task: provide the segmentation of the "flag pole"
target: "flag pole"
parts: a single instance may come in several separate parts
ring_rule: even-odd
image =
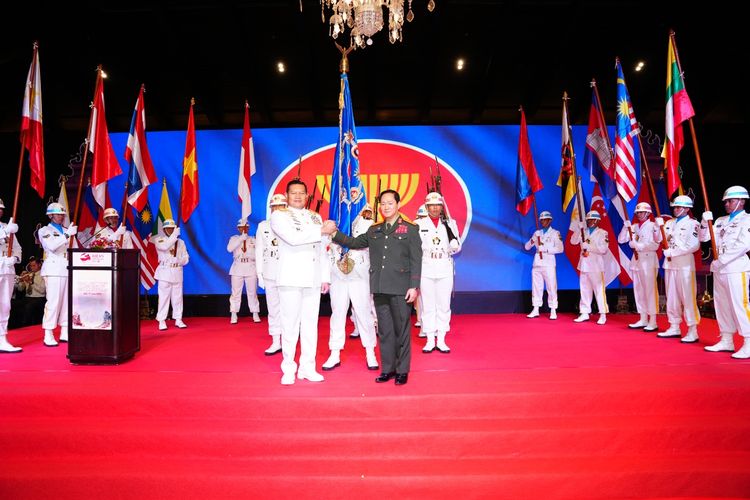
[[[643,176],[646,177],[648,188],[650,193],[654,208],[657,217],[661,217],[661,214],[653,182],[648,165],[643,145],[642,137],[640,131],[642,130],[639,125],[639,133],[637,134],[638,140],[638,149],[639,147],[642,163]],[[662,237],[662,249],[667,249],[668,245],[666,233],[663,225],[659,227]],[[671,256],[666,258],[671,262]]]
[[[710,211],[709,203],[700,154],[694,124],[693,117],[689,117],[688,122],[691,133],[696,160],[697,167],[704,201],[704,206],[706,211]],[[670,39],[675,55],[676,62],[681,76],[683,73],[675,39],[675,34],[674,30],[670,30]],[[713,221],[706,221],[709,229],[711,240],[711,244],[714,260],[718,259],[718,254],[714,234]]]
[[[540,226],[538,215],[536,201],[535,193],[532,191],[531,195],[533,215],[534,217],[535,225],[537,232],[539,229],[539,224]],[[541,245],[541,240],[539,235],[537,235],[537,247],[539,250],[539,255],[540,259],[543,259],[543,254],[540,247]],[[519,111],[523,116],[523,107],[519,105]],[[435,158],[436,168],[440,168],[438,166],[437,155]],[[519,156],[520,154],[520,145],[519,147]]]
[[[125,226],[127,204],[128,200],[128,188],[129,184],[128,180],[125,181],[122,205],[121,213],[120,217],[121,225]],[[120,236],[119,242],[119,246],[121,249],[124,241],[124,234]]]

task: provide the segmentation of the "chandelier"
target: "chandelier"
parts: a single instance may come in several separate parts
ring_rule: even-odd
[[[392,44],[402,40],[402,28],[405,20],[409,22],[413,21],[412,0],[325,0],[321,0],[321,19],[325,22],[325,8],[331,9],[332,14],[329,20],[329,35],[336,40],[348,27],[350,31],[351,46],[363,48],[368,45],[372,45],[372,36],[384,28],[384,7],[388,12],[388,38]],[[435,7],[435,0],[429,0],[427,5],[428,11],[432,12]],[[404,16],[404,5],[408,1],[408,13]]]

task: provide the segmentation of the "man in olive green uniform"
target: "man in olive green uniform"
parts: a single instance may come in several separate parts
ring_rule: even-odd
[[[369,247],[370,261],[370,288],[374,300],[378,322],[378,337],[380,346],[382,373],[375,380],[379,383],[386,382],[395,377],[396,385],[407,384],[411,355],[411,343],[410,328],[411,304],[417,299],[421,276],[422,255],[421,242],[417,226],[404,220],[399,214],[400,196],[394,189],[381,192],[379,198],[383,222],[373,225],[363,234],[353,239],[337,231],[334,221],[325,221],[322,234],[333,234],[333,241],[353,249]]]

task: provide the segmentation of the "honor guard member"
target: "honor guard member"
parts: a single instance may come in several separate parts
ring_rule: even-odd
[[[747,189],[741,186],[732,186],[725,191],[723,198],[724,207],[728,215],[718,218],[715,223],[714,228],[718,258],[712,262],[711,268],[714,278],[714,304],[721,337],[718,343],[711,346],[705,346],[705,350],[713,352],[734,351],[733,335],[736,330],[743,338],[743,346],[732,357],[738,359],[750,359],[750,305],[748,301],[748,283],[750,283],[750,259],[747,254],[750,250],[750,215],[745,210],[746,200],[750,198]],[[713,213],[705,212],[702,217],[704,222],[701,226],[700,234],[702,242],[710,240],[710,233],[706,221],[713,220]]]
[[[44,344],[49,347],[57,346],[53,331],[59,324],[60,328],[60,342],[68,342],[68,263],[67,252],[70,238],[77,234],[77,228],[74,224],[66,228],[62,226],[66,213],[65,209],[60,203],[50,203],[47,208],[47,214],[50,219],[50,224],[39,229],[38,236],[45,254],[45,259],[42,266],[41,273],[45,279],[46,289],[46,303],[42,325],[44,332]]]
[[[395,190],[386,190],[379,194],[380,207],[384,221],[372,225],[365,233],[353,238],[338,232],[333,221],[326,221],[323,230],[324,234],[333,234],[333,241],[353,249],[369,247],[370,265],[370,290],[373,295],[378,323],[378,334],[381,358],[381,374],[374,380],[379,384],[395,378],[396,385],[407,384],[411,355],[410,319],[412,303],[417,299],[421,276],[422,250],[418,226],[403,219],[399,214],[400,196]]]
[[[154,276],[158,281],[158,307],[156,319],[159,325],[159,330],[167,330],[166,320],[168,315],[170,303],[172,307],[172,317],[175,321],[175,326],[186,329],[187,325],[182,321],[183,309],[183,267],[189,263],[189,256],[184,241],[180,240],[180,228],[176,226],[175,221],[167,218],[162,225],[164,234],[155,237],[155,246],[157,250],[159,263]]]
[[[281,367],[283,374],[280,384],[289,385],[294,384],[296,371],[297,378],[317,382],[323,381],[324,377],[316,371],[316,358],[320,294],[328,292],[330,281],[326,250],[322,242],[322,220],[318,214],[305,208],[308,199],[306,184],[295,178],[286,185],[288,208],[272,212],[270,221],[271,227],[279,242],[279,257],[277,281],[281,306],[282,346],[282,359]],[[300,345],[299,370],[295,360],[298,340]]]
[[[585,241],[581,242],[581,231],[574,231],[571,240],[572,245],[581,245],[581,254],[577,268],[580,272],[580,291],[581,297],[579,305],[580,315],[573,321],[578,322],[588,321],[591,311],[592,294],[596,299],[600,316],[596,324],[602,325],[606,323],[606,315],[608,309],[604,279],[604,258],[609,248],[608,236],[606,231],[598,227],[601,217],[598,211],[591,210],[586,215],[586,222],[583,228]]]
[[[633,279],[633,288],[637,311],[640,315],[639,321],[629,324],[629,328],[642,328],[648,332],[656,331],[658,306],[657,277],[659,262],[656,252],[662,240],[660,232],[650,218],[652,211],[651,206],[644,201],[636,205],[635,211],[636,223],[632,224],[630,220],[625,220],[623,228],[618,236],[618,243],[627,244],[633,249],[634,254],[630,261],[630,268]]]
[[[279,243],[270,226],[270,221],[264,220],[258,224],[255,244],[257,273],[259,286],[265,290],[266,301],[268,312],[268,332],[272,339],[270,347],[264,351],[266,355],[273,355],[281,352],[281,317],[279,295],[277,284],[278,265],[279,255],[278,249]],[[273,194],[269,205],[272,213],[287,206],[286,196],[282,194]]]
[[[421,321],[427,340],[422,352],[429,353],[436,348],[443,353],[449,353],[450,349],[445,342],[445,337],[450,328],[451,309],[450,305],[454,279],[454,268],[453,255],[460,252],[461,248],[456,221],[448,218],[445,213],[443,196],[436,192],[429,192],[424,201],[429,216],[417,220],[422,248],[422,266],[420,288],[422,300]]]
[[[125,224],[119,225],[119,216],[117,210],[113,208],[107,208],[104,212],[103,218],[107,226],[98,233],[99,236],[111,242],[119,248],[128,249],[134,248],[132,240],[132,232],[126,230]]]
[[[369,250],[365,249],[352,249],[345,252],[339,244],[331,243],[328,252],[331,278],[330,295],[332,314],[330,320],[329,348],[331,352],[329,358],[322,366],[322,370],[331,370],[340,365],[340,352],[344,347],[346,334],[345,330],[347,313],[351,303],[352,309],[352,317],[359,337],[366,352],[366,361],[368,369],[376,371],[379,367],[375,354],[376,334],[369,280],[370,268]],[[373,221],[360,215],[352,222],[352,233],[354,237],[367,232]],[[367,204],[362,211],[372,213],[372,208]]]
[[[422,295],[420,294],[414,304],[417,320],[414,324],[414,326],[420,328],[418,336],[421,338],[426,338],[426,334],[424,332],[421,328],[422,324],[421,320],[422,300]],[[428,216],[427,210],[424,204],[421,204],[416,212],[415,223],[420,219]]]
[[[699,230],[699,223],[688,214],[693,205],[693,201],[689,196],[681,195],[675,198],[671,204],[674,218],[665,222],[660,216],[655,219],[658,226],[664,226],[668,246],[663,253],[665,258],[663,264],[665,272],[666,296],[667,302],[666,306],[668,319],[670,326],[666,331],[656,334],[662,338],[681,337],[680,326],[683,311],[688,329],[687,333],[681,341],[689,344],[699,340],[697,326],[700,321],[700,316],[696,300],[696,286],[694,253],[699,249],[700,245],[698,234]]]
[[[15,265],[21,262],[21,258],[22,250],[17,239],[14,235],[17,231],[18,227],[11,218],[7,224],[0,222],[0,353],[10,353],[21,352],[22,349],[11,344],[7,341],[8,324],[11,307],[11,300],[14,289],[16,276],[15,271]],[[0,198],[0,217],[2,217],[5,207],[3,202]],[[13,240],[11,247],[10,256],[8,252],[11,236]]]
[[[240,309],[243,284],[245,286],[249,309],[252,314],[254,322],[260,322],[259,313],[259,304],[257,294],[257,286],[255,238],[248,235],[248,222],[243,218],[237,221],[238,235],[233,235],[228,242],[227,249],[233,256],[233,262],[229,272],[231,280],[230,311],[231,315],[230,324],[236,324],[238,320],[237,315]]]
[[[550,310],[549,320],[557,320],[556,310],[558,307],[557,290],[556,259],[555,255],[564,252],[563,241],[559,231],[551,227],[552,217],[550,211],[543,211],[538,215],[541,228],[536,230],[529,241],[525,243],[524,247],[527,251],[536,247],[532,270],[532,310],[526,317],[531,318],[539,317],[539,309],[543,303],[543,292],[546,284],[548,297],[547,299]]]

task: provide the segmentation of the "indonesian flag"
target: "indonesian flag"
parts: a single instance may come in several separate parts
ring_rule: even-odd
[[[100,73],[97,82],[91,116],[91,122],[89,136],[89,150],[93,156],[92,190],[94,198],[100,207],[106,208],[106,181],[122,173],[110,140],[106,123],[103,88],[103,80]]]
[[[251,213],[252,209],[251,204],[251,176],[255,174],[256,170],[256,166],[255,162],[253,140],[250,128],[249,113],[249,107],[247,101],[245,103],[245,111],[240,163],[239,165],[238,186],[238,195],[241,202],[241,215],[242,219],[246,219]]]
[[[31,174],[31,186],[43,199],[45,188],[45,170],[43,141],[41,80],[38,51],[38,46],[35,42],[33,50],[33,59],[28,73],[23,102],[20,139],[24,147],[29,153],[29,162]]]
[[[183,169],[182,184],[180,200],[181,217],[183,222],[187,222],[190,217],[197,206],[199,202],[199,185],[197,157],[193,109],[195,100],[191,100],[185,152],[183,162]]]

